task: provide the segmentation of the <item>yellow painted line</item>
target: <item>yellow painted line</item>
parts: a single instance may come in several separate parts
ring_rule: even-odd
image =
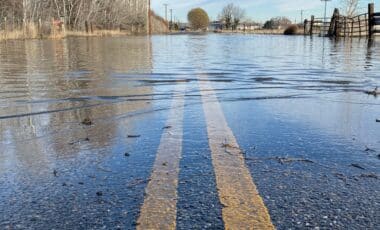
[[[270,229],[275,229],[271,221],[269,213],[254,183],[248,168],[246,167],[243,155],[231,129],[229,128],[226,120],[214,90],[207,80],[207,75],[200,79],[207,81],[199,81],[201,92],[204,112],[207,125],[207,129],[213,164],[215,172],[218,191],[220,201],[223,207],[222,211],[222,215],[225,226],[227,230],[248,229],[257,229],[261,230]]]
[[[168,129],[164,129],[156,157],[150,180],[145,191],[145,199],[140,211],[140,215],[137,222],[137,229],[145,230],[152,229],[176,229],[176,216],[177,212],[176,208],[177,202],[177,193],[179,169],[179,165],[182,152],[183,126],[184,96],[185,86],[178,84],[174,96],[168,118],[167,125]]]

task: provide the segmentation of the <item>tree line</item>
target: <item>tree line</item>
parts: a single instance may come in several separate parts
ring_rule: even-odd
[[[148,5],[148,0],[0,0],[0,21],[5,22],[11,25],[25,25],[31,23],[50,22],[53,20],[61,20],[69,29],[78,30],[84,30],[86,22],[91,23],[102,29],[112,29],[121,27],[126,29],[131,28],[144,27],[147,25]]]
[[[247,19],[245,10],[238,6],[231,3],[224,7],[218,16],[218,21],[220,24],[220,29],[235,30],[237,29],[240,23],[247,24],[258,24],[251,21],[252,20]],[[208,14],[203,10],[198,8],[192,10],[188,17],[190,23],[194,29],[206,29],[209,22],[209,18],[202,15]],[[360,0],[340,0],[340,3],[339,3],[341,11],[348,17],[354,16],[358,12],[359,6],[364,2]],[[261,28],[268,29],[274,29],[285,28],[291,25],[292,21],[286,17],[273,17],[265,22]],[[197,12],[195,15],[194,11]]]

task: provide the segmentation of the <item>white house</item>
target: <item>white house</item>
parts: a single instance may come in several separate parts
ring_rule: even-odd
[[[258,23],[241,23],[237,26],[237,30],[254,30],[261,29],[262,27],[262,25]]]

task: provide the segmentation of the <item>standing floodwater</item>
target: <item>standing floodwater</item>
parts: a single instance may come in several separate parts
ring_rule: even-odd
[[[159,186],[163,173],[155,179],[155,169],[176,173],[168,178],[165,194],[178,196],[171,206],[176,227],[180,229],[199,228],[219,229],[229,225],[221,209],[228,210],[220,193],[225,192],[223,183],[233,183],[221,161],[249,169],[239,171],[239,175],[253,180],[269,213],[271,222],[279,229],[314,227],[340,229],[374,229],[380,225],[380,138],[380,97],[376,97],[375,88],[380,85],[380,41],[360,39],[331,40],[322,38],[244,35],[179,35],[172,36],[98,38],[70,38],[57,41],[49,40],[9,41],[0,44],[0,229],[117,229],[132,229],[144,222],[140,214],[150,216],[150,208],[141,212],[143,206],[150,207],[152,201],[147,199]],[[235,162],[227,156],[242,153],[243,158]],[[226,157],[217,157],[221,148]],[[176,151],[178,155],[164,155]]]

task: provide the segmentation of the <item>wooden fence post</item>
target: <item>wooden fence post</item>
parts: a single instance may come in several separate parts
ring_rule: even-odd
[[[312,37],[313,33],[314,21],[314,15],[311,16],[310,30],[310,34]]]
[[[335,22],[335,28],[334,33],[335,37],[340,37],[341,35],[341,27],[340,16]]]
[[[308,21],[306,18],[304,21],[304,35],[308,34],[307,33],[307,27]]]
[[[148,0],[148,17],[147,21],[148,25],[147,27],[148,31],[148,35],[151,35],[152,33],[152,19],[151,4],[151,0]]]
[[[371,3],[369,4],[368,5],[368,36],[371,37],[372,37],[373,33],[374,17],[374,5],[375,4]]]
[[[336,36],[336,27],[337,23],[336,22],[339,18],[339,9],[335,8],[334,11],[330,24],[328,34],[330,37],[335,36]]]
[[[347,17],[344,17],[344,37],[348,36],[347,35]]]
[[[90,30],[92,35],[94,31],[93,27],[93,23],[91,22],[90,22]]]
[[[88,23],[89,22],[85,21],[85,30],[88,35],[89,32],[89,28]]]

